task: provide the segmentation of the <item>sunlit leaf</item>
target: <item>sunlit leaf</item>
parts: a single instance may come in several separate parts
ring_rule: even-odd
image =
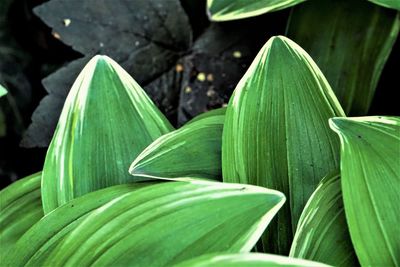
[[[358,115],[365,115],[368,111],[375,92],[382,70],[396,40],[400,29],[400,15],[395,11],[379,7],[364,0],[319,0],[317,1],[310,1],[294,8],[288,26],[287,35],[307,51],[322,70],[347,114]]]
[[[75,224],[69,233],[53,246],[50,253],[45,253],[34,261],[18,261],[18,265],[37,266],[87,266],[91,265],[104,266],[168,266],[190,258],[208,253],[223,252],[229,252],[233,253],[250,251],[274,215],[283,204],[285,198],[282,193],[264,188],[237,184],[229,184],[210,182],[192,181],[194,182],[168,182],[150,186],[122,194],[98,208],[76,223],[76,219],[70,218]],[[60,221],[53,215],[57,210],[49,214],[49,224],[54,221]],[[27,241],[34,240],[27,235],[23,239]],[[75,206],[80,208],[78,201]],[[94,200],[87,203],[93,204]]]
[[[340,136],[341,144],[341,169],[343,198],[346,216],[352,241],[359,260],[362,266],[400,266],[400,244],[399,240],[400,232],[399,222],[400,210],[400,196],[399,192],[400,184],[400,119],[395,117],[359,117],[357,118],[335,118],[330,120],[331,127]]]
[[[347,266],[351,267],[359,265],[351,241],[345,216],[339,175],[329,175],[323,179],[318,187],[308,201],[301,215],[290,252],[290,257],[301,258],[326,263],[335,266]]]
[[[306,260],[298,259],[275,255],[268,254],[254,253],[242,253],[238,254],[212,254],[206,255],[190,260],[180,263],[182,264],[175,265],[175,267],[211,267],[215,266],[234,267],[251,266],[258,267],[277,267],[281,266],[294,267],[327,267],[328,265],[323,264]]]
[[[113,185],[125,183],[134,179],[128,172],[130,164],[145,147],[160,136],[170,131],[173,128],[148,97],[142,89],[119,65],[109,58],[104,56],[95,56],[86,66],[76,80],[67,98],[54,136],[48,150],[43,171],[42,193],[44,210],[46,213],[74,198],[98,189]]]
[[[195,177],[217,179],[221,178],[221,153],[222,133],[224,118],[224,110],[218,110],[207,112],[201,115],[181,128],[158,138],[139,155],[132,164],[130,168],[130,173],[139,176],[164,178]]]
[[[302,211],[308,199],[324,175],[339,169],[339,139],[329,130],[328,119],[335,116],[345,116],[327,81],[315,63],[303,49],[286,37],[272,37],[261,50],[236,88],[227,109],[223,132],[222,163],[224,181],[254,184],[282,191],[289,198],[289,203],[277,215],[278,221],[269,228],[269,235],[265,243],[270,251],[277,253],[288,253],[293,234]]]
[[[241,0],[208,0],[207,3],[208,13],[211,20],[216,21],[223,21],[241,19],[255,16],[270,12],[279,10],[290,7],[297,4],[306,1],[304,0]]]
[[[7,90],[0,84],[0,97],[1,97],[7,94]]]
[[[3,259],[6,266],[23,266],[27,264],[32,266],[43,266],[43,262],[47,256],[64,237],[68,235],[70,231],[76,228],[82,220],[88,216],[91,212],[117,198],[133,192],[138,189],[154,184],[155,183],[144,183],[135,183],[115,186],[89,193],[81,197],[76,198],[65,204],[57,208],[52,212],[48,214],[44,217],[27,232],[16,244],[12,252]]]
[[[398,0],[367,0],[378,5],[389,8],[395,9],[400,11],[400,1]]]
[[[0,191],[0,266],[2,260],[9,252],[13,250],[13,246],[22,235],[43,216],[43,212],[41,200],[40,187],[41,172],[39,172],[17,181]]]

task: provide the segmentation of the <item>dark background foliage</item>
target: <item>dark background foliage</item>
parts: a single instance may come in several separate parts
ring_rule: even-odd
[[[51,1],[42,6],[43,0],[1,0],[0,9],[0,82],[9,90],[9,94],[0,100],[0,113],[5,121],[5,128],[0,128],[0,179],[2,187],[17,179],[42,169],[46,148],[52,136],[65,98],[75,78],[85,63],[95,54],[107,54],[117,61],[139,82],[175,126],[180,126],[197,114],[225,105],[237,83],[262,45],[273,35],[284,34],[290,10],[276,12],[254,18],[230,22],[210,23],[206,15],[205,0],[136,1],[133,9],[130,0],[95,0],[77,1],[65,0]],[[400,66],[399,42],[397,41],[382,74],[369,114],[374,115],[400,115],[396,99],[397,77]],[[167,19],[166,12],[173,12],[175,16]],[[109,17],[110,12],[116,16]]]

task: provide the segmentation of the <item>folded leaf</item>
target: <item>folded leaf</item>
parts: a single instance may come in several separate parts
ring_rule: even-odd
[[[128,174],[129,165],[144,148],[160,136],[172,130],[172,126],[151,101],[142,89],[116,62],[105,56],[95,56],[86,66],[76,80],[67,98],[55,133],[47,153],[44,166],[42,187],[43,205],[45,214],[74,198],[104,187],[125,183],[139,178],[134,178]]]
[[[256,266],[263,267],[277,267],[281,266],[294,267],[327,267],[327,265],[320,263],[299,259],[292,258],[281,256],[268,254],[254,253],[242,253],[238,254],[212,254],[206,255],[190,260],[180,263],[182,264],[175,265],[175,267],[207,267],[220,266],[229,267]]]
[[[258,187],[210,182],[192,181],[194,182],[172,182],[155,185],[124,194],[98,208],[81,221],[68,235],[58,243],[44,261],[39,262],[44,266],[90,266],[169,266],[187,259],[207,253],[222,252],[247,252],[253,247],[269,222],[284,202],[284,196],[279,192]]]
[[[345,216],[339,175],[329,175],[323,179],[318,187],[308,201],[301,215],[289,256],[291,257],[312,260],[329,264],[333,266],[359,266],[351,241]]]
[[[376,89],[382,70],[396,40],[399,32],[400,24],[400,15],[394,11],[376,6],[364,0],[320,0],[316,1],[310,1],[294,8],[288,26],[287,35],[307,51],[322,70],[347,114],[358,115],[365,115],[368,111]]]
[[[1,247],[0,252],[0,264],[5,256],[12,251],[17,240],[43,216],[43,212],[40,191],[40,186],[41,172],[39,172],[17,181],[0,191],[0,243]]]
[[[400,11],[400,1],[398,0],[367,0],[378,5],[389,8],[395,9]]]
[[[221,150],[223,122],[225,117],[223,111],[217,110],[202,114],[200,118],[196,118],[181,128],[158,138],[139,155],[132,164],[130,168],[130,174],[138,176],[161,178],[198,177],[202,178],[217,179],[221,178]]]
[[[27,265],[36,266],[43,266],[43,262],[47,256],[61,240],[67,236],[71,231],[78,226],[80,222],[90,214],[94,210],[116,199],[141,188],[155,184],[147,182],[145,183],[142,182],[138,183],[119,185],[110,187],[86,194],[71,201],[57,208],[52,212],[48,214],[44,217],[20,238],[16,244],[12,252],[3,261],[6,266],[23,266]]]
[[[1,97],[7,94],[7,90],[0,84],[0,97]]]
[[[335,118],[330,120],[331,128],[340,136],[341,144],[341,180],[345,211],[351,237],[358,258],[362,266],[400,266],[400,244],[399,240],[400,234],[399,220],[400,210],[400,197],[399,193],[400,183],[400,166],[399,162],[400,148],[400,119],[396,117],[360,117],[356,118]]]
[[[227,108],[226,117],[223,131],[222,158],[223,180],[227,182],[236,182],[254,184],[282,191],[289,198],[289,203],[277,216],[278,221],[269,228],[269,236],[265,243],[270,251],[281,254],[288,253],[293,234],[302,211],[308,199],[324,175],[339,169],[339,140],[329,130],[328,119],[335,116],[345,116],[326,79],[313,61],[303,49],[286,37],[273,37],[265,44],[236,88]]]
[[[223,21],[241,19],[260,15],[265,13],[279,10],[290,7],[297,4],[306,1],[304,0],[284,0],[286,1],[278,0],[208,0],[207,3],[208,13],[211,20],[216,21]]]

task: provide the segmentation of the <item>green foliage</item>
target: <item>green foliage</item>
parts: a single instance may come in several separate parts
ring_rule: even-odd
[[[318,187],[308,201],[301,215],[290,252],[291,257],[307,259],[327,263],[333,266],[359,266],[358,261],[351,242],[344,211],[340,181],[340,175],[329,175],[323,179]]]
[[[328,119],[337,116],[345,116],[324,76],[306,52],[293,42],[284,37],[273,37],[263,47],[236,88],[227,108],[222,147],[222,165],[224,182],[236,182],[253,184],[276,189],[283,192],[288,198],[289,202],[277,216],[277,224],[269,233],[266,243],[274,252],[287,253],[300,215],[308,199],[322,178],[327,174],[339,169],[339,141],[329,129]]]
[[[395,117],[363,117],[359,118],[335,118],[330,120],[331,128],[340,135],[341,145],[341,168],[343,199],[351,238],[356,252],[362,266],[400,266],[400,245],[399,240],[400,230],[398,226],[400,210],[400,197],[399,193],[400,183],[400,166],[399,162],[400,152],[400,119]]]
[[[400,11],[400,1],[396,0],[367,0],[378,5],[385,7],[394,9]]]
[[[7,94],[7,92],[6,88],[4,88],[0,83],[0,97],[1,97]]]
[[[306,1],[307,0],[284,0],[286,1],[278,0],[208,0],[207,3],[208,13],[211,20],[218,21],[224,21],[240,19],[251,17],[263,14],[269,12],[275,11],[290,7],[299,3]]]
[[[135,180],[126,172],[130,164],[145,147],[160,136],[171,131],[172,127],[141,88],[119,65],[109,58],[104,56],[96,56],[86,66],[76,80],[67,98],[55,133],[47,153],[43,171],[42,193],[44,211],[47,213],[74,198],[98,189]]]

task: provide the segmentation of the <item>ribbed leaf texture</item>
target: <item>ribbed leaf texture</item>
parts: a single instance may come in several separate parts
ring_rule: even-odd
[[[323,179],[318,187],[308,201],[301,215],[290,252],[290,257],[307,259],[325,263],[334,266],[344,266],[353,267],[359,265],[350,237],[346,220],[345,215],[342,197],[340,175],[329,175]]]
[[[400,119],[396,117],[359,117],[357,118],[335,118],[330,121],[331,127],[340,136],[341,144],[341,169],[343,198],[346,216],[352,241],[359,260],[362,266],[400,266],[400,244],[399,240],[400,232],[399,222],[400,218],[400,163],[399,159],[400,153]]]
[[[47,213],[74,198],[98,189],[139,179],[129,175],[128,170],[131,163],[140,152],[158,137],[172,130],[172,127],[138,84],[116,62],[105,56],[95,56],[82,71],[75,82],[67,98],[53,138],[49,147],[46,157],[43,171],[42,194],[44,211]]]
[[[398,12],[374,5],[364,0],[319,0],[317,1],[309,1],[293,9],[288,26],[287,35],[307,51],[322,70],[339,100],[347,115],[366,115],[371,104],[381,73],[398,35],[400,27],[400,16]]]
[[[195,118],[181,128],[158,138],[139,155],[132,164],[130,168],[131,175],[157,178],[170,179],[176,179],[180,177],[194,177],[221,180],[222,175],[221,166],[221,157],[222,135],[223,125],[225,116],[224,113],[225,109],[221,109],[204,113],[197,118]]]
[[[277,216],[277,221],[269,229],[269,236],[264,240],[270,252],[285,254],[289,252],[290,244],[301,213],[308,199],[324,176],[339,168],[339,140],[329,129],[328,118],[345,115],[324,76],[308,54],[300,47],[286,37],[278,36],[270,39],[261,50],[236,88],[227,108],[226,117],[223,132],[222,163],[224,181],[254,184],[282,191],[289,199],[288,203]]]
[[[398,0],[368,0],[371,2],[381,6],[394,9],[400,11],[400,1]]]

